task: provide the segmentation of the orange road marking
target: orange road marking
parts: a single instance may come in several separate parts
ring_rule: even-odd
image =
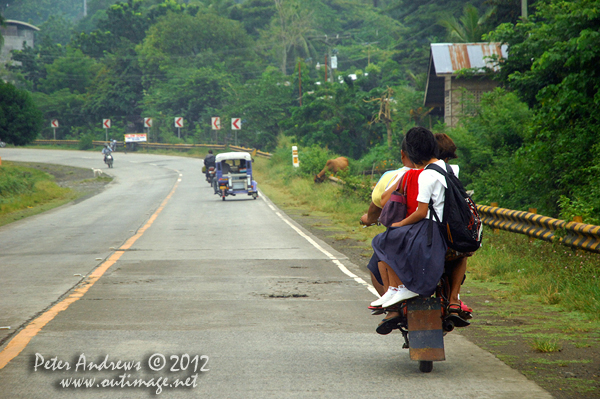
[[[163,201],[159,207],[143,226],[114,253],[104,262],[99,266],[83,281],[79,283],[70,295],[33,320],[22,330],[16,335],[12,339],[0,353],[0,369],[4,368],[10,361],[21,353],[26,347],[33,337],[37,335],[45,325],[54,319],[58,313],[65,310],[73,303],[84,296],[84,295],[107,270],[118,261],[125,251],[131,247],[153,223],[164,208],[174,193],[181,179],[180,177],[169,194]]]

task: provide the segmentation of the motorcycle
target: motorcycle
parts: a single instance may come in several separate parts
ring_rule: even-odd
[[[2,141],[0,141],[0,148],[4,148],[6,145],[6,143]]]
[[[105,157],[105,162],[108,166],[109,168],[113,168],[113,161],[114,163],[113,156],[111,154],[107,154]]]
[[[465,311],[455,313],[449,312],[452,270],[457,264],[458,260],[445,262],[444,272],[436,288],[436,292],[430,297],[421,296],[409,299],[391,307],[385,308],[372,309],[373,314],[380,314],[395,311],[401,316],[393,321],[392,325],[387,326],[389,332],[384,331],[385,335],[395,330],[401,331],[404,341],[402,349],[409,349],[410,359],[418,361],[420,372],[428,373],[433,370],[433,361],[445,361],[445,354],[443,336],[457,328],[462,328],[471,325],[468,320],[472,318],[472,313]]]
[[[216,171],[214,166],[209,166],[207,171],[206,174],[206,180],[212,187],[213,183],[213,180],[215,176]]]

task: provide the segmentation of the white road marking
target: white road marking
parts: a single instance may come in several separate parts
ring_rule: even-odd
[[[311,244],[325,255],[339,268],[341,272],[352,278],[358,283],[365,286],[368,290],[378,297],[380,296],[373,286],[365,281],[364,280],[348,270],[338,259],[326,250],[309,236],[293,224],[288,220],[272,205],[265,199],[264,193],[260,192],[260,196],[267,205],[274,211],[276,215],[288,225],[302,237],[304,238]]]

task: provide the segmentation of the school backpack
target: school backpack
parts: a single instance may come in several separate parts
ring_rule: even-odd
[[[462,184],[454,173],[450,165],[446,164],[446,171],[436,164],[429,164],[425,169],[431,169],[443,175],[446,179],[447,186],[445,192],[445,197],[443,219],[441,223],[431,204],[430,209],[435,219],[442,224],[442,233],[449,247],[459,252],[474,252],[481,246],[482,238],[482,222],[475,203],[467,193]]]

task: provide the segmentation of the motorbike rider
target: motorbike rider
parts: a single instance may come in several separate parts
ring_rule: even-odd
[[[112,152],[112,151],[108,143],[105,143],[103,150],[102,148],[102,153],[104,156],[104,161],[106,164],[107,156],[108,154],[109,156]]]
[[[215,167],[216,165],[216,159],[214,155],[213,154],[213,150],[209,150],[207,155],[204,160],[204,164],[206,168],[205,174],[208,179],[209,167]]]

